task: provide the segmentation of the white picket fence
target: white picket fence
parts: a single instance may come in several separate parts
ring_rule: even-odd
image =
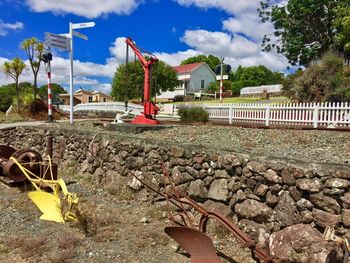
[[[310,126],[316,128],[321,127],[336,128],[334,127],[350,128],[350,103],[278,103],[274,104],[260,103],[206,104],[169,104],[159,105],[161,110],[158,116],[165,117],[178,118],[178,107],[201,107],[209,113],[209,120],[222,121],[230,124],[239,123],[254,123],[267,126],[276,125],[301,126]],[[116,102],[112,103],[95,103],[81,104],[74,106],[74,112],[84,111],[113,112],[125,112],[125,105],[121,102]],[[140,114],[143,110],[143,106],[130,103],[128,105],[131,114],[136,115]],[[69,106],[60,105],[59,109],[69,112]]]
[[[350,128],[350,103],[329,103],[279,103],[275,104],[255,103],[222,104],[210,105],[201,105],[209,114],[209,118],[215,120],[221,120],[228,121],[229,124],[238,123],[253,123],[262,124],[266,126],[275,125],[302,126],[311,126],[315,128],[322,127],[327,127],[331,128],[340,127],[346,127]]]
[[[121,112],[121,113],[125,111],[125,103],[123,102],[103,102],[99,103],[93,103],[79,104],[73,107],[73,111],[76,112],[90,112],[88,111],[97,112]],[[143,110],[143,106],[141,105],[134,104],[130,103],[128,103],[128,110],[131,110],[130,114],[132,115],[136,115],[140,114]],[[65,112],[69,112],[71,110],[70,109],[69,105],[59,105],[59,109]]]

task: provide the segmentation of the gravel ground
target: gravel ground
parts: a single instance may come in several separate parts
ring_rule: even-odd
[[[108,132],[113,134],[144,139],[149,139],[165,143],[169,142],[177,144],[184,144],[195,145],[205,147],[212,149],[225,150],[256,156],[265,156],[294,159],[309,162],[348,164],[350,163],[350,132],[315,130],[291,130],[269,129],[260,129],[244,128],[229,126],[215,126],[209,124],[205,125],[177,125],[171,128],[157,131],[148,131],[138,134],[129,134],[114,132]],[[93,127],[92,122],[79,122],[74,125],[73,129],[78,130],[98,132],[106,131],[101,127]],[[60,127],[72,129],[67,123],[55,124],[54,127]]]
[[[80,224],[71,223],[63,224],[39,220],[40,212],[28,198],[27,194],[0,185],[0,262],[8,263],[17,262],[46,262],[61,263],[65,262],[104,263],[114,262],[123,263],[160,263],[164,262],[183,263],[189,263],[189,257],[182,251],[176,252],[177,244],[165,234],[163,230],[166,225],[166,209],[163,203],[157,203],[152,204],[146,201],[146,191],[142,191],[137,194],[130,194],[126,189],[120,189],[114,195],[105,190],[103,184],[92,181],[91,177],[83,176],[65,179],[74,183],[69,184],[69,189],[79,195],[79,211],[82,219]],[[254,263],[246,249],[241,248],[234,238],[212,228],[211,236],[217,249],[222,252],[221,259],[223,263]],[[63,174],[68,175],[66,169]],[[148,223],[143,223],[145,218]]]

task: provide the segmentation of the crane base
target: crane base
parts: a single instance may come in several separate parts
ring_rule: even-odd
[[[144,115],[137,115],[133,121],[132,120],[131,124],[137,124],[152,125],[156,125],[160,124],[159,120],[151,118],[148,118]]]

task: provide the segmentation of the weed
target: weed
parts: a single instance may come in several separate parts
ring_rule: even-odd
[[[47,237],[43,235],[40,235],[35,237],[29,238],[26,236],[19,236],[12,238],[8,240],[7,245],[15,249],[20,249],[21,253],[20,253],[23,258],[29,258],[35,256],[41,257],[49,248],[47,245]]]
[[[80,240],[79,237],[78,237],[72,233],[68,232],[64,233],[63,234],[58,240],[58,244],[59,248],[64,249],[68,249],[76,246]]]
[[[68,262],[74,258],[76,253],[75,249],[72,247],[73,248],[68,248],[61,250],[57,253],[50,256],[49,259],[51,263],[61,263]]]

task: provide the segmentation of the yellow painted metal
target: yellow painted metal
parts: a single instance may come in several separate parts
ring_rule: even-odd
[[[68,220],[74,221],[78,221],[74,209],[78,203],[78,198],[76,194],[69,193],[67,187],[65,183],[62,179],[54,180],[53,179],[51,158],[48,155],[48,160],[51,177],[51,180],[43,179],[33,173],[21,165],[14,157],[9,158],[20,168],[23,173],[32,184],[36,190],[28,194],[29,198],[34,202],[43,214],[39,219],[63,223]],[[60,190],[62,191],[63,196],[62,201],[68,203],[68,208],[67,212],[63,216],[61,207]],[[39,185],[44,185],[52,188],[53,194],[42,191]]]

